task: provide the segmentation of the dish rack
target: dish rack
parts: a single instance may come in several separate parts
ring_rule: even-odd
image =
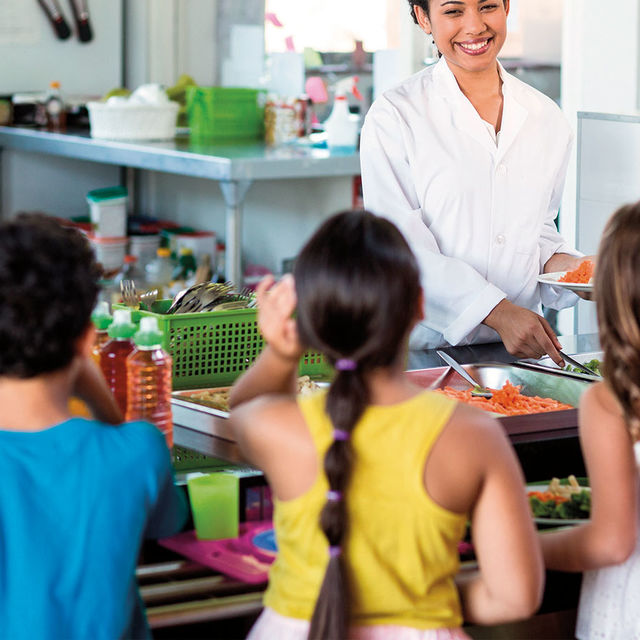
[[[172,303],[172,299],[154,301],[151,310],[132,310],[132,321],[137,325],[144,316],[156,317],[163,339],[162,347],[173,357],[173,390],[226,386],[231,385],[240,374],[249,367],[266,345],[258,329],[256,309],[249,309],[188,313],[167,315],[166,312]],[[324,378],[331,375],[332,370],[321,353],[306,351],[300,361],[299,374],[317,378]],[[125,304],[114,304],[114,308],[128,309]]]
[[[167,140],[175,137],[177,116],[180,105],[174,101],[159,105],[149,104],[110,104],[99,102],[89,102],[87,106],[90,122],[91,136],[95,138],[117,140]]]

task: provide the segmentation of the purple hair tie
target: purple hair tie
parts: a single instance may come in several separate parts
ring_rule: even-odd
[[[335,366],[336,370],[341,371],[352,371],[357,369],[357,364],[355,360],[345,358],[337,359]]]
[[[330,558],[336,558],[340,556],[342,552],[342,550],[341,546],[330,546],[329,549],[329,554]]]
[[[334,429],[333,432],[333,440],[336,441],[346,441],[350,439],[350,433],[347,431],[339,429]]]
[[[326,496],[328,501],[341,501],[343,497],[343,493],[341,491],[335,490],[328,490]]]

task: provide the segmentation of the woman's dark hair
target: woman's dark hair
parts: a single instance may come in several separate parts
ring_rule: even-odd
[[[419,24],[417,17],[415,13],[415,5],[420,6],[424,11],[428,17],[430,17],[429,8],[429,0],[408,0],[410,7],[410,14],[415,24]]]
[[[370,401],[366,375],[375,369],[394,365],[402,356],[402,346],[417,315],[420,298],[419,268],[407,243],[396,227],[389,221],[365,211],[346,211],[333,216],[320,227],[302,250],[296,261],[294,272],[297,296],[297,324],[301,342],[323,353],[334,366],[340,360],[352,361],[353,370],[338,370],[327,394],[326,411],[335,429],[350,434]],[[323,582],[312,619],[308,638],[345,638],[349,623],[349,588],[340,551],[348,526],[345,499],[327,500],[320,516],[320,524],[332,551]],[[352,464],[352,446],[348,439],[335,439],[325,454],[324,467],[330,490],[343,493],[347,490]]]
[[[97,280],[99,272],[89,243],[80,232],[44,214],[24,213],[11,220],[0,224],[0,375],[21,378],[27,378],[61,369],[68,365],[74,357],[74,343],[87,327],[98,290]]]
[[[415,23],[415,24],[419,24],[417,17],[415,13],[415,7],[416,5],[422,8],[426,14],[429,19],[430,17],[429,5],[431,0],[408,0],[410,7],[410,14]],[[503,0],[504,4],[505,0]]]
[[[603,373],[605,378],[622,407],[629,430],[634,441],[640,441],[640,202],[619,208],[608,221],[601,240],[596,264],[594,280],[600,342],[604,353]]]

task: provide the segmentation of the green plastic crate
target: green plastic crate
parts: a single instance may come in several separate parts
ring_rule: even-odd
[[[163,348],[173,357],[173,389],[177,390],[224,386],[231,385],[240,374],[249,367],[263,349],[265,344],[257,325],[257,309],[247,309],[165,315],[173,300],[158,300],[152,304],[152,311],[132,310],[132,321],[137,324],[142,316],[152,316],[157,318],[159,328],[163,335]],[[320,353],[306,352],[300,361],[299,374],[318,378],[325,378],[331,375],[331,368]],[[122,304],[116,304],[113,308],[128,308]]]
[[[225,140],[258,139],[264,137],[264,106],[266,95],[264,91],[254,89],[219,87],[203,87],[193,86],[186,89],[186,107],[191,137],[200,140]]]

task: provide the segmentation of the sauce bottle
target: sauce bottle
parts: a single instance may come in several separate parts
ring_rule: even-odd
[[[173,427],[171,405],[172,379],[172,358],[162,347],[162,334],[159,330],[156,317],[142,317],[140,324],[140,330],[134,335],[135,349],[127,358],[126,362],[128,386],[127,404],[125,417],[127,421],[138,420],[145,420],[154,424],[164,434],[169,448],[173,446]]]
[[[108,330],[109,339],[103,346],[100,352],[100,366],[109,387],[123,413],[126,411],[127,401],[126,357],[134,350],[134,345],[131,339],[136,331],[136,327],[131,321],[131,311],[127,309],[115,309],[113,317],[113,321]]]
[[[91,358],[100,366],[100,353],[103,346],[109,340],[108,329],[114,319],[109,312],[109,303],[106,301],[99,301],[95,307],[91,315],[91,319],[96,329],[96,336],[93,344]]]
[[[65,106],[60,91],[60,83],[55,81],[50,83],[50,88],[45,101],[45,107],[47,122],[47,128],[51,131],[57,132],[64,131],[66,127],[66,113]]]

